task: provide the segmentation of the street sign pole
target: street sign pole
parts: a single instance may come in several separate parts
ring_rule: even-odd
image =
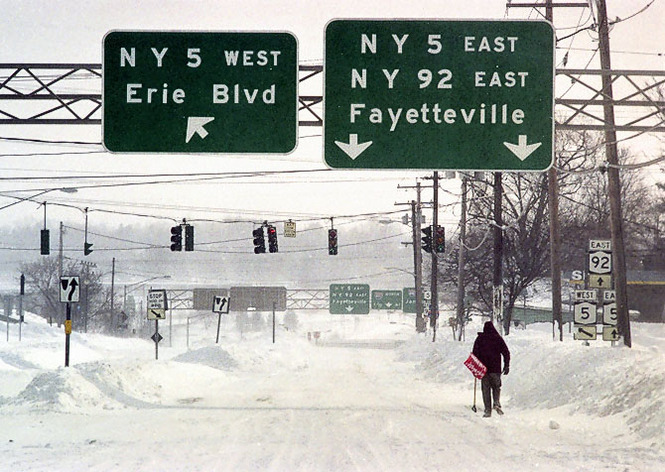
[[[71,324],[71,304],[67,301],[66,306],[65,336],[65,367],[69,367],[70,351],[70,346]]]
[[[159,320],[155,318],[155,334],[153,335],[153,339],[155,343],[155,359],[158,360],[158,356],[159,336],[160,338],[159,331],[159,325],[158,327]]]

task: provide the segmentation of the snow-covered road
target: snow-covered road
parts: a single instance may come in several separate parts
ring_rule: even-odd
[[[460,344],[443,337],[436,343],[413,334],[409,323],[365,324],[368,320],[331,328],[316,345],[300,333],[281,332],[275,345],[262,333],[224,338],[220,346],[208,345],[187,349],[162,348],[164,360],[155,361],[149,342],[134,340],[117,340],[97,335],[76,335],[72,341],[75,362],[70,368],[35,365],[30,368],[14,368],[7,360],[23,359],[26,366],[42,356],[60,357],[62,334],[40,325],[38,340],[0,348],[1,403],[0,411],[0,471],[23,471],[216,471],[400,471],[404,470],[499,471],[658,471],[665,467],[662,443],[640,441],[628,426],[624,414],[600,416],[567,406],[523,408],[512,399],[527,374],[533,383],[546,373],[523,371],[519,355],[545,333],[518,332],[507,339],[516,356],[513,371],[504,380],[505,416],[486,419],[472,412],[473,380],[460,364],[472,341]]]

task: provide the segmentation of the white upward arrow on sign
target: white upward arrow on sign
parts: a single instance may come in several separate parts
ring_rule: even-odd
[[[527,135],[519,135],[518,140],[518,144],[515,144],[506,142],[502,143],[514,154],[522,161],[523,161],[537,149],[542,143],[527,144]]]
[[[186,143],[188,143],[195,134],[199,134],[199,135],[203,140],[209,133],[205,130],[204,126],[215,119],[214,117],[188,117],[186,133]]]
[[[340,141],[335,141],[335,144],[353,160],[354,160],[371,145],[374,141],[370,141],[363,143],[358,144],[358,134],[349,134],[349,143],[345,143]]]

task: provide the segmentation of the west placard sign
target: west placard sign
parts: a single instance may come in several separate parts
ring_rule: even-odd
[[[297,87],[298,79],[297,40],[291,33],[282,32],[180,32],[111,31],[103,39],[103,110],[102,125],[104,146],[112,152],[213,153],[289,153],[295,149],[297,138]]]
[[[554,30],[550,23],[543,21],[334,20],[328,23],[325,32],[324,75],[324,159],[332,168],[542,171],[550,167],[552,160],[554,93]]]

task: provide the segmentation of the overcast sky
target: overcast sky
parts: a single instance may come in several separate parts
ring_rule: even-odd
[[[322,63],[324,27],[334,18],[482,19],[492,20],[538,18],[534,10],[513,8],[506,14],[505,0],[370,1],[344,0],[321,2],[302,0],[241,1],[211,0],[144,0],[140,1],[40,0],[0,1],[0,63],[50,63],[101,62],[102,39],[109,30],[278,31],[289,31],[298,38],[300,63]],[[427,173],[398,171],[374,172],[355,171],[330,173],[324,176],[282,177],[284,184],[273,178],[261,186],[211,183],[183,186],[158,186],[123,189],[80,190],[72,195],[52,193],[47,197],[53,201],[74,202],[77,206],[126,208],[145,214],[147,204],[161,203],[170,206],[149,211],[175,217],[187,217],[194,213],[191,207],[218,208],[245,211],[258,219],[263,212],[288,216],[322,215],[326,216],[394,210],[394,202],[413,199],[415,194],[397,190],[397,184],[412,185],[416,177]],[[251,156],[117,155],[105,154],[54,156],[5,157],[13,153],[50,153],[72,149],[61,146],[34,145],[0,140],[0,173],[3,177],[114,173],[205,172],[312,169],[323,169],[321,129],[301,127],[299,143],[295,152],[287,156]],[[613,28],[611,36],[613,68],[663,69],[665,65],[665,28],[665,0],[656,0],[647,10]],[[14,127],[2,126],[0,136],[101,142],[99,126],[30,126]],[[585,32],[560,42],[556,60],[557,66],[568,51],[568,67],[584,67],[592,57],[595,40],[593,32]],[[558,38],[590,22],[590,10],[559,8],[554,11]],[[3,221],[40,222],[41,210],[34,204],[24,203],[3,211]],[[649,4],[650,0],[608,0],[609,18],[627,18]],[[59,183],[14,181],[0,181],[0,191],[55,187]],[[652,142],[639,149],[651,158],[658,150]],[[80,217],[65,210],[60,216],[55,209],[54,218]],[[101,146],[88,146],[84,150],[101,151]],[[0,207],[12,199],[0,198]],[[590,67],[599,67],[594,57]],[[443,217],[454,221],[453,214]],[[453,190],[459,183],[449,183]]]

